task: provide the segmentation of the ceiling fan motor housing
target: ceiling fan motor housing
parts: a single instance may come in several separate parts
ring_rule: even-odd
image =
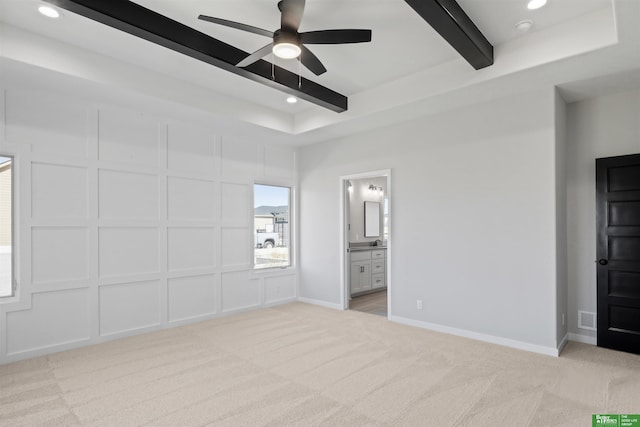
[[[272,51],[278,57],[286,59],[291,59],[299,57],[302,51],[301,37],[297,32],[293,32],[288,30],[281,29],[274,32]]]
[[[274,32],[273,41],[274,45],[284,43],[288,43],[293,44],[299,46],[301,45],[301,36],[296,32],[291,32],[281,29],[279,29]]]

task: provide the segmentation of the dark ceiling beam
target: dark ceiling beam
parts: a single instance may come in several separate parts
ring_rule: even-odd
[[[230,45],[128,0],[44,0],[50,3],[77,14],[152,42],[252,80],[282,91],[336,112],[347,111],[347,97],[303,77],[299,88],[299,76],[283,68],[275,66],[273,79],[271,63],[261,60],[244,68],[234,66],[246,57],[249,53]]]
[[[493,47],[455,0],[404,0],[454,48],[477,70],[494,64]]]

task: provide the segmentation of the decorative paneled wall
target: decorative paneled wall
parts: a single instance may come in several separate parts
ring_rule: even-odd
[[[0,152],[16,155],[19,293],[16,298],[0,301],[0,363],[209,318],[296,299],[297,278],[295,269],[256,273],[252,269],[253,223],[253,182],[262,182],[296,187],[295,150],[242,137],[229,130],[181,121],[131,106],[125,108],[101,101],[42,91],[7,88],[3,92]]]

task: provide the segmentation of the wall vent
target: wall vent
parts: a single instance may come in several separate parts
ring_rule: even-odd
[[[578,311],[578,328],[588,330],[597,331],[597,317],[596,313],[584,311]]]

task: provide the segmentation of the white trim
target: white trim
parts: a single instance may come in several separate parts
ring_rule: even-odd
[[[224,308],[224,300],[223,303],[223,308],[221,312],[221,314],[227,315],[235,313],[239,313],[249,311],[256,310],[263,307],[261,305],[262,296],[260,293],[259,298],[259,302],[255,304],[246,305],[242,306],[225,309]],[[257,281],[257,279],[250,279],[250,281],[254,280]]]
[[[348,233],[348,222],[346,218],[347,212],[346,195],[348,194],[347,181],[369,178],[385,177],[387,186],[386,191],[386,196],[388,200],[389,233],[387,239],[387,253],[385,273],[386,277],[387,297],[387,318],[391,319],[392,315],[391,308],[391,301],[392,287],[391,274],[392,234],[391,223],[392,211],[391,169],[380,170],[340,176],[339,181],[340,186],[339,194],[340,200],[339,204],[340,208],[340,227],[341,233],[339,241],[339,250],[342,255],[340,266],[340,275],[341,279],[340,286],[340,309],[344,310],[348,309],[348,303],[350,298],[349,289],[349,254],[348,252],[349,242],[347,237]]]
[[[297,301],[318,306],[339,310],[344,310],[342,304],[336,303],[331,303],[324,301],[307,298],[300,297]]]
[[[578,342],[591,345],[597,345],[597,338],[591,336],[573,333],[569,333],[567,338],[571,341]]]
[[[274,307],[286,304],[292,303],[297,301],[297,297],[287,297],[282,299],[274,300],[268,302],[264,302],[263,307],[265,308]]]
[[[9,282],[9,294],[0,295],[1,302],[13,301],[18,293],[17,284],[18,277],[17,270],[18,263],[17,262],[18,257],[17,242],[17,225],[18,219],[17,217],[18,207],[17,203],[18,199],[16,191],[18,180],[16,154],[11,153],[11,150],[5,150],[3,146],[0,146],[0,153],[2,157],[11,159],[6,163],[10,163],[9,167],[10,191],[10,199],[11,205],[9,214],[10,216],[10,232],[11,244],[8,246],[3,246],[2,253],[8,253],[10,258],[9,262],[10,274],[8,278]],[[7,251],[5,248],[9,248]]]
[[[6,359],[0,362],[0,366],[11,362],[59,352],[80,347],[91,345],[91,338],[89,336],[75,339],[74,339],[59,343],[45,345],[38,347],[21,350],[13,352],[7,352]]]
[[[250,187],[249,205],[251,210],[249,228],[250,232],[251,264],[250,269],[252,278],[259,278],[272,271],[280,270],[278,271],[289,270],[294,274],[296,273],[295,254],[297,243],[297,236],[294,229],[296,222],[295,210],[296,184],[290,179],[282,179],[267,177],[263,174],[263,178],[254,178]],[[256,256],[255,252],[256,248],[255,213],[255,186],[257,185],[286,188],[289,190],[288,205],[289,217],[288,234],[289,264],[285,266],[281,266],[256,268],[255,260]],[[262,156],[264,160],[264,145],[262,145]],[[265,160],[262,168],[266,168]]]
[[[349,203],[347,202],[349,190],[348,186],[349,182],[349,179],[345,177],[340,177],[340,187],[339,191],[340,199],[340,214],[339,218],[340,224],[339,253],[341,254],[340,271],[340,309],[344,310],[348,309],[349,299],[350,298],[349,279],[348,275],[350,274],[348,267],[349,266],[348,239],[345,237],[349,234],[348,227],[348,222],[345,217],[349,214]]]
[[[164,328],[163,327],[159,319],[158,322],[154,323],[125,329],[112,332],[100,333],[99,338],[116,338],[133,336],[140,335],[143,333],[156,331]]]
[[[397,316],[390,316],[389,320],[402,324],[463,337],[513,348],[555,357],[559,355],[559,348],[548,347],[496,336],[469,331],[441,325]]]
[[[558,345],[557,349],[558,353],[558,355],[563,351],[569,340],[569,335],[567,332]]]
[[[215,312],[211,312],[200,314],[190,316],[171,320],[167,315],[167,328],[201,322],[219,317],[219,313]]]

